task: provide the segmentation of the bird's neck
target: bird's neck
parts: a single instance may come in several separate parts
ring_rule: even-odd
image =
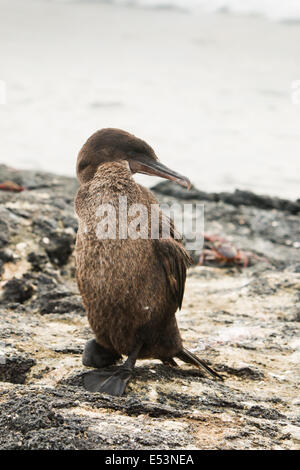
[[[90,184],[90,192],[94,191],[99,192],[99,190],[103,191],[116,192],[123,192],[129,191],[132,187],[136,185],[129,167],[127,161],[120,161],[116,162],[103,163],[99,166]]]

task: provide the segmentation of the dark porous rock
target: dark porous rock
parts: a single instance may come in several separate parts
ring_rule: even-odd
[[[6,382],[10,382],[16,384],[24,384],[27,374],[36,362],[33,358],[28,357],[28,355],[23,353],[21,354],[13,352],[9,352],[9,348],[5,348],[4,353],[5,353],[0,363],[0,381]]]
[[[216,197],[225,202],[236,206],[243,205],[255,207],[268,210],[275,209],[282,211],[286,211],[291,213],[296,214],[300,212],[300,204],[297,200],[295,202],[275,197],[271,197],[263,195],[257,195],[250,191],[235,190],[234,193],[228,193],[224,192],[220,194]]]
[[[29,282],[24,279],[18,279],[14,278],[6,282],[3,289],[3,293],[2,300],[3,302],[12,303],[14,302],[19,303],[23,303],[32,297],[34,290],[33,286]]]
[[[248,288],[249,286],[249,290],[254,294],[252,295],[270,295],[275,293],[278,287],[274,285],[270,285],[270,284],[267,279],[253,278],[249,283]]]
[[[61,221],[63,225],[66,229],[68,228],[72,228],[74,231],[74,233],[77,233],[78,227],[78,219],[73,216],[66,216],[61,219]]]
[[[276,410],[272,409],[268,409],[261,406],[256,405],[252,407],[247,411],[247,415],[254,417],[263,418],[263,419],[280,420],[286,418],[285,416]]]
[[[0,259],[3,263],[10,262],[14,262],[14,258],[13,253],[11,250],[7,249],[4,249],[0,250]]]
[[[230,367],[227,365],[221,365],[218,369],[219,373],[223,371],[236,376],[238,377],[242,377],[254,380],[262,380],[264,379],[264,375],[262,371],[261,371],[256,368],[250,366],[234,367]]]
[[[207,201],[217,202],[221,201],[234,206],[244,205],[268,210],[275,209],[282,211],[286,211],[292,214],[298,214],[300,211],[300,200],[292,201],[279,198],[262,195],[258,195],[250,191],[236,189],[233,193],[226,192],[214,193],[209,193],[196,189],[193,185],[189,191],[187,191],[173,182],[169,181],[163,181],[150,188],[155,192],[185,200],[196,199]]]
[[[34,271],[42,271],[45,267],[49,259],[47,255],[42,253],[30,252],[27,257],[27,259],[31,264],[33,272]]]
[[[76,449],[76,446],[72,445],[72,434],[74,439],[75,437],[68,427],[64,427],[64,418],[50,406],[39,397],[29,393],[28,396],[12,396],[10,400],[0,404],[0,426],[4,433],[1,433],[0,442],[0,447],[7,450],[18,449],[59,449],[59,439],[63,437],[68,443],[67,449]],[[69,438],[65,435],[69,432]]]
[[[2,248],[6,246],[8,244],[9,240],[9,230],[8,225],[5,221],[0,219],[0,248]]]
[[[47,271],[45,268],[42,273],[38,273],[34,278],[36,279],[37,287],[38,297],[41,297],[45,292],[49,293],[47,292],[53,291],[53,289],[57,289],[57,286],[61,284],[59,281],[59,278],[56,272],[51,271]],[[62,291],[65,292],[65,290],[64,286],[61,286]]]
[[[0,164],[0,177],[2,181],[12,181],[21,186],[24,186],[28,191],[48,189],[58,195],[61,193],[66,192],[66,186],[68,187],[69,195],[76,192],[78,185],[77,181],[73,178],[55,175],[50,173],[31,170],[19,170]]]
[[[74,293],[63,290],[55,289],[49,291],[46,293],[39,296],[35,303],[35,308],[38,308],[41,314],[58,313],[79,312],[84,313],[81,299],[79,295],[74,295]]]
[[[157,193],[163,194],[167,196],[171,196],[175,198],[186,200],[198,199],[201,200],[208,200],[212,202],[216,202],[216,195],[213,193],[208,193],[199,190],[192,185],[190,190],[188,191],[180,186],[170,181],[162,181],[151,188],[151,190]]]
[[[45,217],[39,216],[33,220],[33,230],[41,233],[45,236],[51,236],[53,232],[53,230],[56,230],[58,225],[57,221],[53,219]]]
[[[47,247],[46,245],[45,250],[49,257],[52,263],[58,266],[64,266],[68,262],[69,258],[73,251],[75,242],[75,236],[68,233],[63,233],[52,232],[49,236],[49,242],[47,242]]]
[[[66,344],[55,346],[53,348],[54,351],[60,353],[68,355],[76,354],[77,355],[82,355],[84,348],[84,346],[82,345],[78,345],[70,343],[71,344]]]

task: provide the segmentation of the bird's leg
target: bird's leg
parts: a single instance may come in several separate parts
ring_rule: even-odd
[[[96,371],[86,374],[84,378],[84,383],[85,387],[88,391],[95,392],[103,392],[112,395],[116,396],[120,396],[124,393],[126,386],[132,375],[137,358],[139,353],[142,346],[141,342],[129,355],[126,361],[114,372],[105,370],[103,371]]]
[[[87,367],[102,368],[113,364],[117,362],[117,360],[121,359],[121,356],[116,353],[105,348],[100,346],[93,338],[86,343],[83,353],[82,360],[83,365]]]
[[[174,367],[178,367],[178,365],[174,359],[172,358],[166,358],[168,359],[163,359],[162,361],[164,365]]]

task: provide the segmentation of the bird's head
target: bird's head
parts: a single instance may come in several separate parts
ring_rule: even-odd
[[[82,184],[89,182],[93,177],[101,164],[106,163],[126,160],[132,173],[142,173],[162,177],[174,181],[184,187],[190,189],[191,184],[188,178],[177,173],[166,166],[159,162],[154,150],[144,141],[135,137],[135,136],[119,129],[108,128],[97,131],[89,138],[80,151],[78,156],[76,169],[79,182]]]

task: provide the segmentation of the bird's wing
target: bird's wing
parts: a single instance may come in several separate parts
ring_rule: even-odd
[[[163,266],[170,291],[177,303],[179,309],[181,308],[185,285],[187,268],[194,263],[192,259],[187,252],[184,247],[181,236],[174,226],[174,222],[159,209],[158,202],[152,192],[148,189],[139,185],[141,191],[144,199],[148,203],[156,205],[159,212],[159,238],[152,240],[154,244],[156,253],[157,256]],[[166,233],[168,238],[164,238]],[[163,228],[168,230],[164,232]]]
[[[186,277],[186,270],[193,262],[192,258],[190,257],[185,249],[181,239],[175,239],[176,230],[172,220],[170,220],[170,238],[161,238],[154,240],[156,252],[159,259],[161,260],[171,292],[175,299],[177,300],[178,308],[181,309],[184,292]]]

